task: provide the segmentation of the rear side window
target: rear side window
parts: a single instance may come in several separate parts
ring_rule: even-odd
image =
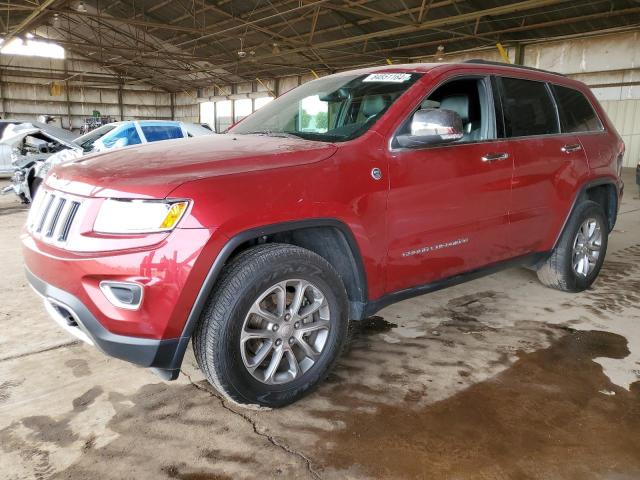
[[[168,125],[170,126],[162,125],[148,125],[146,126],[141,126],[144,135],[148,142],[152,142],[171,139],[183,138],[182,129],[178,126]]]
[[[573,89],[556,85],[552,85],[552,87],[558,107],[562,131],[568,133],[573,133],[595,131],[603,130],[603,126],[589,102],[581,92]]]
[[[559,133],[558,120],[553,102],[545,83],[527,80],[511,78],[501,78],[501,94],[504,117],[505,137],[516,137],[542,135]]]

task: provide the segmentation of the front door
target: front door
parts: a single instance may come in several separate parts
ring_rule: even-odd
[[[513,166],[513,156],[508,142],[498,139],[492,93],[488,79],[483,77],[454,78],[440,86],[421,104],[425,108],[441,108],[455,111],[462,118],[465,136],[455,143],[412,149],[393,148],[390,154],[390,190],[388,204],[388,230],[389,246],[387,262],[387,293],[429,283],[484,266],[511,257],[508,235],[508,217]]]

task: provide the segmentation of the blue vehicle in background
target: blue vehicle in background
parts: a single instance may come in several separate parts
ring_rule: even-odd
[[[110,123],[98,128],[74,140],[82,149],[84,153],[102,151],[129,146],[165,140],[213,134],[211,131],[197,124],[174,121],[146,120],[128,121]]]

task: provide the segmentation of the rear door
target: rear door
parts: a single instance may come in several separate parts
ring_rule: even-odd
[[[597,171],[601,169],[606,170],[610,168],[619,153],[619,146],[615,138],[615,133],[605,131],[603,124],[597,115],[591,103],[583,93],[575,89],[559,85],[551,85],[552,90],[558,107],[562,131],[575,135],[578,139],[584,151],[591,168]]]
[[[562,133],[555,103],[549,86],[545,82],[519,78],[496,77],[502,105],[505,136],[509,141],[514,155],[514,170],[509,218],[510,222],[510,244],[514,255],[522,255],[550,248],[566,217],[566,203],[571,200],[578,171],[585,167],[584,152],[578,138],[573,133]]]
[[[509,257],[508,234],[508,210],[513,161],[508,142],[498,139],[492,91],[488,77],[456,77],[440,84],[422,103],[427,108],[437,107],[456,111],[462,119],[465,130],[464,139],[454,143],[412,149],[392,147],[390,162],[390,188],[388,204],[388,234],[389,242],[387,291],[391,292],[429,283],[486,265]],[[401,128],[405,128],[413,112]]]

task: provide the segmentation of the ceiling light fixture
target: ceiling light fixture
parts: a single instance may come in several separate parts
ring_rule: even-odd
[[[76,9],[78,12],[85,13],[87,12],[87,10],[86,6],[83,1],[80,1],[78,4]]]

